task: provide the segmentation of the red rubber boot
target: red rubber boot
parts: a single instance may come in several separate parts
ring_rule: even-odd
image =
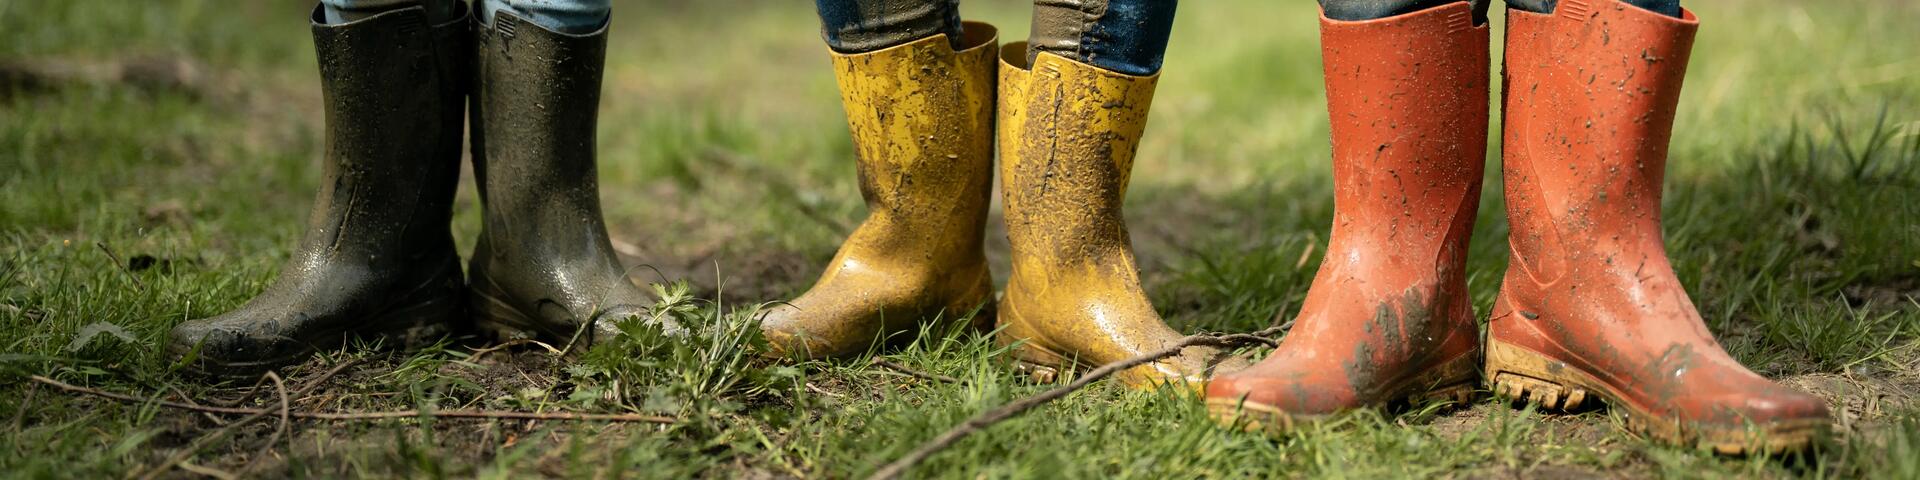
[[[1662,441],[1734,453],[1801,449],[1830,422],[1821,400],[1776,384],[1742,367],[1716,343],[1670,266],[1661,232],[1661,191],[1671,126],[1697,23],[1690,11],[1676,19],[1613,0],[1562,0],[1552,15],[1509,10],[1505,111],[1504,172],[1512,259],[1490,320],[1486,373],[1497,392],[1555,408],[1574,408],[1595,395],[1625,412],[1633,428]]]
[[[1214,379],[1207,390],[1207,407],[1218,422],[1277,433],[1342,410],[1377,406],[1414,396],[1465,399],[1474,389],[1479,361],[1478,334],[1465,284],[1464,265],[1480,191],[1486,145],[1489,77],[1488,27],[1473,25],[1471,6],[1464,2],[1367,22],[1320,19],[1332,138],[1335,187],[1335,217],[1328,251],[1292,330],[1271,357],[1248,369]]]

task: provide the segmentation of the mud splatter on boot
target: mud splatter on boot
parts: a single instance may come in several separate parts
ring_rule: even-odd
[[[391,346],[431,341],[445,333],[464,311],[464,292],[459,263],[448,227],[459,168],[465,87],[470,54],[467,16],[441,25],[428,25],[424,9],[412,6],[341,24],[325,24],[318,7],[312,17],[327,123],[325,179],[311,214],[306,235],[275,281],[263,292],[238,309],[215,317],[184,322],[171,331],[166,350],[177,359],[192,355],[191,370],[216,377],[250,378],[304,359],[318,348],[338,348],[352,338],[379,339]]]
[[[1333,147],[1335,216],[1327,254],[1291,331],[1271,356],[1247,370],[1216,378],[1206,393],[1210,416],[1227,425],[1278,433],[1344,410],[1373,407],[1408,398],[1464,400],[1473,392],[1479,359],[1478,334],[1465,284],[1465,258],[1479,197],[1488,113],[1488,27],[1474,24],[1471,6],[1462,2],[1379,20],[1343,21],[1322,17],[1321,29]]]
[[[1504,173],[1512,257],[1490,319],[1485,373],[1497,392],[1552,407],[1573,408],[1596,396],[1625,413],[1633,428],[1661,441],[1731,453],[1804,449],[1831,422],[1823,401],[1772,382],[1742,367],[1718,345],[1671,268],[1661,232],[1661,191],[1673,119],[1697,24],[1690,12],[1676,19],[1613,0],[1562,0],[1551,15],[1509,10],[1505,112]]]
[[[870,216],[847,238],[815,285],[799,298],[771,309],[761,324],[775,355],[803,358],[834,358],[863,353],[875,344],[916,332],[925,321],[959,318],[991,304],[992,284],[982,245],[992,182],[993,56],[996,51],[996,29],[984,23],[968,22],[959,52],[943,34],[869,53],[832,55],[855,148],[860,188]],[[984,310],[975,319],[992,319],[992,310]]]

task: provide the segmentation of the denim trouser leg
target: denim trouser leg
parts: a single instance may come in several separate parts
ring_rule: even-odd
[[[496,12],[505,11],[547,29],[568,34],[591,34],[605,26],[609,19],[612,0],[476,0],[480,5],[479,11],[480,19],[484,25],[492,25],[492,20]]]
[[[1354,21],[1379,19],[1418,11],[1463,0],[1319,0],[1327,17],[1335,20]],[[1680,0],[1624,0],[1629,4],[1674,17],[1680,17]],[[1559,0],[1506,0],[1507,7],[1530,12],[1551,13]],[[1489,0],[1469,0],[1474,3],[1477,20],[1483,21]]]
[[[1052,53],[1110,70],[1133,75],[1149,75],[1160,70],[1178,1],[1174,0],[1035,0],[1028,56],[1029,63],[1041,52]]]
[[[1680,0],[1623,0],[1627,3],[1648,10],[1677,18],[1681,16]],[[1508,7],[1525,11],[1540,13],[1551,13],[1559,0],[1506,0]]]
[[[452,19],[458,10],[455,4],[458,0],[321,0],[326,22],[330,24],[336,24],[368,17],[391,10],[419,5],[425,6],[431,22],[436,24]]]
[[[901,45],[937,34],[945,34],[956,49],[961,48],[961,21],[958,11],[958,0],[815,0],[817,11],[821,19],[823,36],[831,49],[843,53],[864,53]]]
[[[566,33],[576,34],[591,33],[605,24],[611,9],[611,0],[476,0],[480,7],[481,19],[489,25],[495,12],[505,10],[546,28]],[[429,18],[436,23],[448,20],[458,11],[454,4],[460,0],[321,0],[328,23],[337,23],[366,17],[394,9],[423,5],[428,9]]]

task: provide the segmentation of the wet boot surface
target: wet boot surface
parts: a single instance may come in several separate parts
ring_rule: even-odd
[[[586,346],[617,333],[617,321],[643,314],[651,298],[630,280],[612,248],[603,220],[598,193],[595,135],[606,45],[606,28],[589,34],[570,35],[552,31],[503,11],[496,13],[493,26],[477,28],[477,83],[472,115],[473,157],[484,210],[483,230],[470,263],[469,275],[476,323],[481,331],[500,340],[533,339]]]
[[[816,284],[800,297],[771,309],[761,323],[774,355],[799,358],[833,358],[863,353],[875,344],[918,332],[923,321],[991,318],[990,304],[993,285],[982,247],[992,179],[993,72],[998,33],[990,24],[966,22],[959,52],[943,34],[890,48],[860,54],[833,54],[834,69],[853,138],[860,188],[870,216],[848,237]]]
[[[1031,68],[1026,67],[1024,42],[1001,49],[998,135],[1005,217],[1012,256],[1012,274],[999,305],[997,342],[1011,346],[1020,366],[1044,381],[1071,369],[1089,368],[1164,349],[1184,337],[1161,320],[1142,288],[1121,208],[1132,164],[1158,77],[1122,75],[1045,52]],[[1138,388],[1172,383],[1198,389],[1212,373],[1244,367],[1245,362],[1213,348],[1191,347],[1174,357],[1133,368],[1115,375],[1121,381]]]
[[[1480,343],[1465,279],[1467,248],[1481,189],[1488,110],[1488,26],[1473,24],[1471,7],[1463,2],[1366,22],[1321,19],[1323,57],[1332,134],[1335,211],[1329,249],[1291,330],[1272,355],[1249,369],[1224,375],[1210,383],[1206,400],[1211,417],[1225,424],[1279,434],[1343,410],[1381,406],[1406,399],[1468,401],[1476,387]]]
[[[166,349],[175,358],[191,357],[190,370],[215,377],[251,378],[302,360],[319,348],[337,348],[355,337],[396,346],[439,338],[463,315],[465,301],[459,262],[448,227],[459,168],[469,33],[467,18],[440,25],[429,25],[422,7],[401,9],[338,25],[325,25],[316,6],[312,28],[320,66],[327,129],[324,179],[301,243],[269,288],[238,309],[215,317],[184,322],[172,330]]]
[[[1727,354],[1713,338],[1668,261],[1661,229],[1661,191],[1674,113],[1697,24],[1690,11],[1680,20],[1611,0],[1563,0],[1552,15],[1509,11],[1504,169],[1512,258],[1490,319],[1485,373],[1495,391],[1553,408],[1573,409],[1596,397],[1625,412],[1631,428],[1665,442],[1735,453],[1799,449],[1806,446],[1831,422],[1822,400],[1780,385],[1749,371]]]

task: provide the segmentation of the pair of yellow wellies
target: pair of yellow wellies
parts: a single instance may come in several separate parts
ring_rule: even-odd
[[[1182,338],[1159,318],[1141,287],[1121,209],[1134,154],[1142,134],[1158,76],[1129,76],[1045,52],[1028,65],[1025,41],[998,48],[995,27],[967,22],[959,51],[943,34],[871,53],[833,54],[833,65],[854,143],[861,191],[870,209],[869,218],[850,235],[814,287],[800,297],[769,311],[761,325],[777,355],[806,358],[841,357],[863,353],[878,342],[910,337],[929,319],[973,318],[977,327],[997,329],[996,341],[1011,346],[1019,367],[1043,378],[1077,366],[1095,366],[1166,348]],[[1246,364],[1210,348],[1192,347],[1176,357],[1126,370],[1117,377],[1132,386],[1181,381],[1197,387],[1216,369],[1234,370]],[[997,148],[1005,220],[1012,253],[1012,273],[1003,295],[996,299],[983,247]]]

